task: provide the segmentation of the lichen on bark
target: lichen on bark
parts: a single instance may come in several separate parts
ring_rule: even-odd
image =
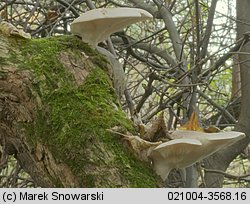
[[[0,119],[1,136],[14,148],[13,152],[25,170],[33,177],[37,184],[43,187],[160,187],[162,183],[153,171],[149,164],[140,161],[128,150],[123,146],[119,137],[113,135],[105,129],[119,125],[133,132],[134,127],[131,122],[122,111],[120,106],[107,69],[107,62],[102,56],[75,37],[71,36],[53,37],[54,38],[27,40],[7,38],[0,35],[6,50],[4,57],[0,58],[0,84],[3,88],[0,93],[1,111],[3,115]]]

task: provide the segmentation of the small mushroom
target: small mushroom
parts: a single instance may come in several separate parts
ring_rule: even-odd
[[[163,180],[166,180],[170,171],[175,168],[185,168],[192,165],[192,164],[209,156],[217,151],[222,149],[228,146],[245,137],[245,134],[241,132],[234,132],[236,131],[213,133],[206,133],[194,131],[178,130],[171,133],[172,140],[161,144],[154,149],[152,151],[149,156],[152,160],[154,168],[157,174],[160,175]]]
[[[134,23],[152,18],[151,14],[144,10],[135,8],[100,8],[98,9],[94,9],[86,12],[72,22],[71,27],[71,32],[75,35],[82,37],[82,40],[87,43],[94,47],[100,42],[105,40],[113,33],[121,30],[129,25]]]

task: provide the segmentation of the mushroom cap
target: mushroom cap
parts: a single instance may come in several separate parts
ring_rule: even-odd
[[[245,134],[241,132],[236,132],[232,131],[230,132],[208,133],[193,131],[177,130],[172,133],[171,137],[174,138],[173,140],[163,143],[158,146],[152,150],[151,154],[149,155],[153,162],[154,168],[157,174],[161,176],[164,181],[166,179],[171,169],[178,168],[184,168],[190,166],[196,162],[205,158],[209,156],[219,150],[230,145],[239,140],[245,137]]]
[[[221,141],[223,141],[223,145],[227,146],[245,137],[245,133],[234,131],[223,132],[209,133],[195,131],[179,130],[175,130],[171,135],[171,136],[173,139],[186,138],[196,139],[204,142],[205,145],[206,143],[206,141],[215,142],[215,144],[217,144]],[[222,148],[220,145],[220,149]]]
[[[71,32],[76,35],[81,36],[83,41],[91,45],[95,46],[99,43],[107,39],[109,35],[113,33],[121,30],[131,24],[141,21],[149,19],[153,17],[151,14],[144,10],[136,8],[98,8],[100,9],[95,9],[88,11],[77,18],[72,22],[71,27]]]
[[[189,157],[185,157],[184,155],[192,154],[193,151],[199,151],[202,145],[202,143],[195,139],[184,138],[180,139],[177,139],[166,142],[161,144],[154,149],[149,156],[152,160],[154,168],[157,174],[160,175],[163,180],[167,180],[166,179],[170,171],[174,168],[182,168],[190,164],[195,162],[195,160]]]

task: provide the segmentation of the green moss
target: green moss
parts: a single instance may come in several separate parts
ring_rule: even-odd
[[[7,62],[8,61],[4,58],[0,56],[0,65],[5,65]]]
[[[3,71],[0,70],[0,79],[5,79],[7,77],[7,73]]]
[[[38,93],[42,100],[43,108],[38,111],[36,121],[25,126],[30,138],[30,141],[35,147],[37,139],[47,145],[58,162],[66,163],[72,170],[74,174],[79,176],[79,180],[81,186],[90,187],[118,187],[118,184],[114,186],[114,182],[104,179],[110,175],[108,167],[118,172],[129,187],[156,187],[157,182],[152,169],[146,164],[137,160],[133,154],[123,147],[118,136],[111,135],[106,129],[119,125],[129,130],[133,130],[133,126],[131,122],[120,109],[116,101],[116,96],[110,80],[106,71],[106,61],[98,54],[86,45],[77,39],[71,36],[65,36],[56,38],[27,41],[22,45],[21,62],[19,62],[19,70],[30,69],[35,75],[33,90]],[[73,50],[72,53],[79,54],[83,51],[91,58],[96,67],[92,69],[81,86],[75,86],[73,77],[59,60],[59,52]],[[90,171],[92,167],[95,171]],[[93,173],[98,172],[98,175]]]

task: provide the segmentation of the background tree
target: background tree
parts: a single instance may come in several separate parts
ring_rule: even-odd
[[[232,1],[226,1],[209,0],[205,1],[191,0],[166,1],[156,0],[152,1],[142,0],[98,0],[92,2],[97,7],[137,7],[149,11],[154,17],[153,21],[146,24],[142,23],[130,26],[126,30],[116,33],[111,36],[112,41],[127,76],[129,97],[121,101],[123,109],[130,117],[132,112],[138,114],[144,124],[149,126],[161,111],[165,111],[169,129],[174,129],[187,121],[192,112],[196,111],[203,126],[215,125],[221,129],[232,129],[239,122],[237,129],[243,131],[248,135],[247,124],[247,112],[243,104],[247,104],[247,86],[242,84],[242,101],[240,96],[232,98],[230,81],[232,76],[232,67],[234,62],[231,57],[237,52],[248,52],[247,48],[248,34],[244,34],[248,31],[247,23],[239,24],[237,28],[238,36],[235,42],[236,21],[235,6]],[[20,1],[1,1],[0,6],[1,18],[6,20],[30,33],[33,38],[39,38],[70,34],[69,25],[74,19],[87,10],[91,0],[77,0],[35,1],[24,0]],[[227,182],[223,176],[228,176],[224,172],[232,160],[243,151],[250,141],[246,139],[240,145],[234,146],[228,150],[215,155],[203,162],[199,174],[194,168],[188,169],[188,178],[192,178],[184,185],[191,186],[221,186]],[[169,186],[184,186],[177,172],[172,172]],[[248,13],[241,9],[248,7],[237,5],[238,22],[248,22],[249,16],[240,16]],[[246,66],[249,54],[239,55],[239,65]],[[247,73],[241,66],[242,83],[247,83]],[[243,177],[237,184],[242,186],[247,179]],[[247,4],[247,1],[237,1],[237,4]],[[239,119],[240,101],[242,105],[240,120]],[[243,162],[239,165],[244,166],[247,161],[239,158]],[[213,169],[222,170],[215,175]],[[220,163],[222,156],[225,163]],[[197,182],[198,176],[202,182]],[[240,171],[240,174],[249,172]],[[249,155],[244,155],[245,159]],[[224,9],[217,9],[223,7]]]

